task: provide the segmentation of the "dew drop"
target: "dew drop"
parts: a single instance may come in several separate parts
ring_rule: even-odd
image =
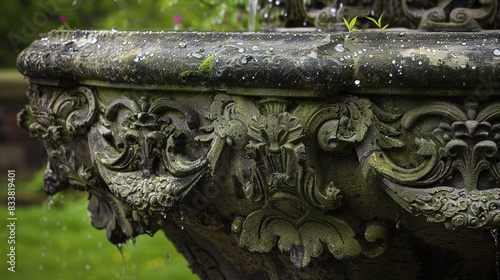
[[[198,52],[195,52],[191,55],[194,57],[200,59],[201,59],[205,56],[203,54]]]

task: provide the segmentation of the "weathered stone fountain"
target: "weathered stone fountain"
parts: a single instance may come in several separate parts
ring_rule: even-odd
[[[115,244],[162,230],[190,262],[194,271],[204,279],[496,279],[499,274],[498,227],[500,223],[500,98],[500,33],[493,30],[500,25],[498,0],[465,1],[369,1],[306,1],[261,1],[259,15],[262,27],[268,30],[285,28],[284,32],[212,33],[88,31],[55,31],[36,41],[18,57],[18,67],[29,83],[30,104],[19,115],[19,124],[46,145],[49,161],[45,182],[48,195],[70,188],[89,192],[89,205],[94,227],[107,230],[108,239]],[[369,30],[363,17],[382,15],[391,24],[388,30]],[[358,16],[363,32],[342,32],[343,19]],[[309,32],[287,31],[286,27],[316,26],[322,30]]]

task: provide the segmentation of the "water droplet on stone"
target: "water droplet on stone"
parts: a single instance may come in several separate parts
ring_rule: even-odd
[[[97,42],[97,38],[93,37],[95,38],[92,38],[90,42],[91,44],[95,44]]]
[[[360,80],[356,80],[354,81],[355,85],[360,86],[360,82],[361,84]]]
[[[424,63],[422,61],[418,61],[418,64],[421,65]]]
[[[252,50],[256,51],[259,50],[259,47],[257,46],[253,46],[252,49]]]
[[[186,48],[186,43],[185,42],[181,42],[178,44],[179,48]]]
[[[345,51],[345,47],[341,44],[339,44],[335,46],[335,50],[340,51],[338,52],[343,52]]]
[[[191,55],[196,58],[201,59],[204,57],[204,54],[197,52],[195,52]]]
[[[500,49],[495,49],[493,52],[494,55],[496,56],[500,56]]]
[[[118,29],[113,27],[111,30],[112,33],[118,32]]]

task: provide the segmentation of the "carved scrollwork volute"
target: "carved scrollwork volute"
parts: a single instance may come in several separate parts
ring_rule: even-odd
[[[244,155],[241,163],[242,171],[234,170],[238,175],[239,186],[246,199],[258,209],[243,217],[239,216],[234,219],[232,229],[240,245],[253,252],[268,252],[276,248],[290,254],[291,262],[298,267],[306,266],[313,257],[317,257],[326,251],[339,259],[361,256],[374,256],[380,254],[383,249],[376,253],[364,244],[374,241],[358,240],[357,234],[349,223],[333,212],[341,206],[342,194],[332,181],[322,185],[310,163],[310,145],[317,146],[316,140],[328,152],[339,151],[340,142],[353,143],[361,141],[370,123],[369,106],[365,108],[366,101],[351,97],[339,100],[328,105],[320,105],[313,103],[295,105],[282,98],[263,98],[257,101],[249,98],[237,97],[232,98],[219,96],[215,100],[214,125],[214,138]],[[384,230],[381,230],[377,241],[386,237]]]
[[[99,229],[106,229],[108,239],[115,244],[122,243],[142,233],[153,233],[158,229],[158,225],[153,222],[149,214],[136,212],[112,195],[109,190],[104,184],[92,164],[87,136],[90,127],[97,117],[97,104],[95,89],[82,86],[67,88],[40,86],[32,84],[28,92],[30,103],[18,116],[19,125],[30,132],[31,136],[43,142],[46,148],[48,156],[48,163],[44,177],[46,194],[52,195],[69,187],[89,192],[89,210],[92,215],[92,225]]]
[[[475,100],[466,100],[463,106],[445,102],[436,102],[410,110],[393,123],[399,127],[401,135],[394,138],[407,137],[406,141],[398,142],[406,144],[383,147],[375,146],[361,153],[367,155],[368,168],[380,177],[388,193],[402,206],[413,214],[425,216],[429,222],[442,223],[449,229],[499,226],[500,221],[499,210],[500,205],[499,176],[499,153],[498,149],[500,109],[500,104],[494,103],[483,107]],[[405,164],[393,154],[393,149],[414,149],[417,153],[407,155],[408,159],[415,159],[412,165]],[[414,146],[409,147],[412,140],[414,141]]]
[[[435,31],[443,30],[468,31],[474,31],[481,30],[481,26],[490,24],[495,20],[495,16],[498,11],[498,0],[478,1],[441,1],[438,3],[432,3],[428,1],[416,1],[404,0],[402,3],[402,8],[405,15],[409,18],[420,21],[419,26],[420,29]]]
[[[102,114],[99,123],[92,127],[90,134],[90,140],[95,144],[90,148],[100,173],[112,192],[136,210],[161,211],[167,211],[173,206],[202,178],[208,164],[207,146],[196,139],[201,133],[198,113],[182,102],[165,97],[154,99],[143,96],[138,100],[122,97],[102,106],[105,110]]]
[[[31,85],[28,94],[31,104],[18,114],[18,122],[21,127],[29,131],[31,136],[43,142],[47,150],[49,163],[45,176],[45,190],[47,194],[51,195],[70,186],[80,189],[85,189],[96,183],[95,173],[88,161],[87,145],[85,141],[85,134],[96,115],[96,103],[93,89],[86,87],[64,88],[46,87]]]

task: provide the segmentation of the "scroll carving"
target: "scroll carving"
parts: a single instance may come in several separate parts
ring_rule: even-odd
[[[245,198],[261,208],[244,217],[237,217],[233,222],[232,229],[239,241],[240,246],[245,247],[253,252],[268,252],[277,246],[283,252],[289,252],[292,263],[298,267],[306,266],[312,257],[318,257],[325,249],[338,259],[350,258],[363,255],[373,257],[383,252],[384,245],[377,243],[386,238],[383,227],[377,227],[375,238],[369,241],[379,245],[370,245],[367,240],[358,240],[357,233],[349,223],[340,216],[335,215],[335,210],[341,206],[342,196],[333,182],[322,183],[318,180],[314,170],[309,166],[308,149],[305,143],[309,141],[318,141],[325,151],[338,152],[342,150],[342,143],[353,143],[361,141],[371,120],[369,111],[363,106],[366,101],[351,97],[341,101],[323,106],[312,104],[300,106],[290,111],[286,100],[270,98],[260,100],[258,104],[244,99],[233,100],[229,98],[218,103],[225,105],[213,114],[217,117],[213,124],[215,137],[237,150],[244,151],[243,172],[238,178]]]
[[[390,23],[390,27],[399,27],[416,28],[431,31],[478,31],[478,30],[498,27],[498,0],[474,1],[446,0],[433,1],[399,0],[376,1],[368,0],[340,0],[336,1],[326,0],[284,0],[280,1],[261,1],[260,21],[265,30],[280,27],[292,27],[313,26],[326,30],[345,30],[342,18],[350,19],[357,16],[359,28],[369,28],[368,21],[363,20],[365,16],[377,17],[383,14],[385,19]]]
[[[498,1],[494,0],[480,1],[420,1],[406,0],[401,2],[404,13],[408,18],[420,20],[419,28],[432,31],[439,30],[472,31],[476,31],[481,30],[481,23],[486,24],[490,24],[495,18],[495,16],[498,12]]]
[[[81,86],[73,88],[63,88],[41,87],[31,85],[28,94],[31,103],[18,116],[19,125],[30,132],[31,136],[43,142],[47,150],[48,156],[48,165],[44,177],[46,194],[52,195],[69,187],[80,190],[89,192],[89,210],[92,214],[92,224],[99,229],[106,229],[108,239],[115,244],[123,243],[139,234],[148,233],[153,233],[160,227],[151,220],[149,214],[136,212],[112,195],[109,190],[101,180],[91,162],[89,148],[87,141],[87,132],[97,116],[97,108],[96,95],[93,89]]]
[[[194,139],[202,132],[196,132],[199,128],[199,118],[196,112],[181,102],[165,98],[151,100],[147,97],[143,97],[137,102],[125,96],[108,104],[98,124],[91,129],[90,138],[95,144],[91,148],[100,173],[112,192],[137,210],[146,211],[166,212],[179,201],[203,176],[208,163],[207,156],[207,148]]]
[[[450,228],[475,228],[499,225],[500,190],[497,182],[500,178],[498,153],[500,104],[495,103],[482,107],[476,100],[468,100],[462,107],[452,103],[437,102],[410,110],[397,121],[400,126],[401,134],[411,135],[419,123],[429,124],[437,117],[442,119],[437,124],[420,127],[414,138],[416,149],[416,156],[420,159],[420,163],[413,167],[402,166],[392,160],[390,150],[398,145],[388,146],[378,151],[374,148],[366,161],[370,169],[380,175],[388,193],[400,204],[409,211],[417,215],[424,215],[429,222],[443,223]],[[398,138],[385,135],[385,138]],[[401,143],[394,139],[392,143]],[[384,135],[380,129],[379,134]]]

